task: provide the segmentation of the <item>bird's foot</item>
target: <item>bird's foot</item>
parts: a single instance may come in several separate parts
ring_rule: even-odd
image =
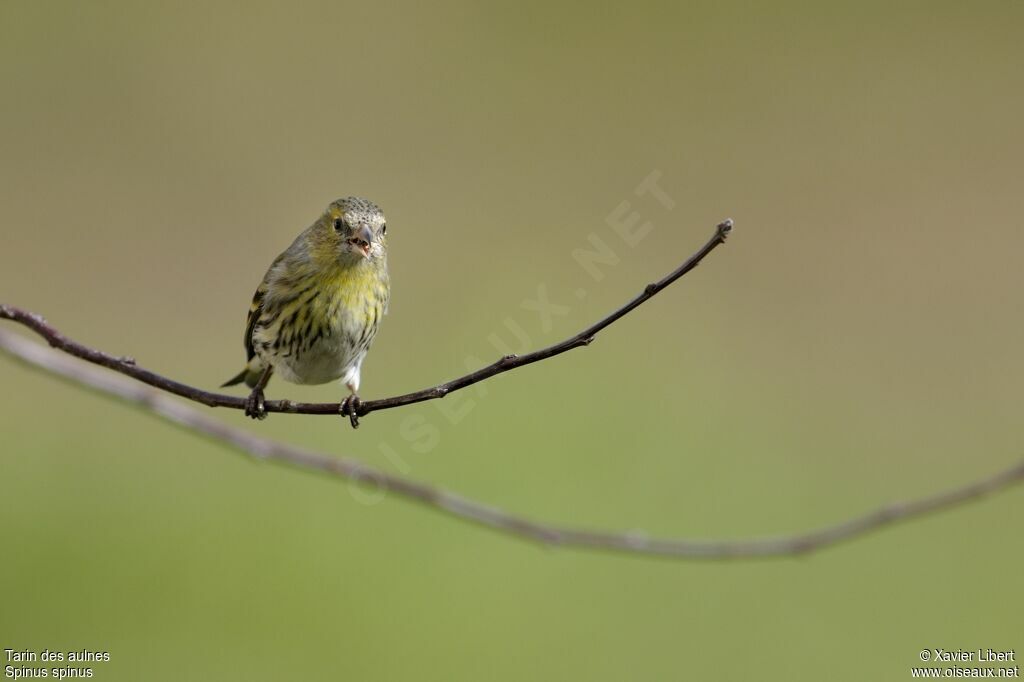
[[[354,392],[342,401],[339,411],[342,416],[348,416],[351,424],[352,428],[358,428],[359,424],[359,420],[358,411],[362,402],[360,398]]]
[[[245,403],[245,415],[253,419],[262,420],[266,418],[267,414],[265,407],[264,394],[262,388],[255,388],[248,396]]]

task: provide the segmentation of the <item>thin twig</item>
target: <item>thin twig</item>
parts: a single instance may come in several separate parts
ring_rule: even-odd
[[[574,529],[534,522],[407,478],[383,472],[350,458],[331,456],[269,440],[221,422],[192,407],[149,388],[78,361],[8,331],[0,329],[0,349],[32,367],[143,408],[172,423],[207,436],[256,457],[304,470],[324,473],[382,489],[454,517],[545,545],[567,546],[635,554],[690,559],[733,559],[790,556],[812,552],[865,534],[882,527],[960,505],[1024,481],[1024,460],[995,475],[916,500],[889,505],[856,518],[802,534],[745,540],[700,540],[652,538],[641,532],[622,533]]]
[[[376,400],[362,401],[357,409],[357,416],[364,416],[372,412],[440,398],[504,372],[556,356],[575,348],[589,345],[598,333],[692,270],[719,245],[723,244],[732,229],[733,221],[725,220],[717,226],[714,234],[706,244],[678,268],[657,282],[648,284],[642,292],[627,303],[601,320],[564,341],[524,355],[508,355],[478,370],[439,385],[402,395]],[[52,346],[89,362],[103,366],[165,391],[213,407],[245,409],[246,398],[205,391],[173,380],[138,366],[132,358],[116,357],[83,345],[65,336],[38,315],[10,305],[0,304],[0,317],[21,323],[39,334]],[[270,400],[265,402],[266,412],[339,415],[343,407],[338,403],[305,403],[286,400]]]

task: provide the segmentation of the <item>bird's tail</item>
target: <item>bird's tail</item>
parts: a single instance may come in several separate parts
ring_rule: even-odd
[[[222,388],[236,385],[244,382],[248,386],[251,388],[255,387],[259,379],[259,372],[253,372],[247,365],[240,373],[221,385]]]

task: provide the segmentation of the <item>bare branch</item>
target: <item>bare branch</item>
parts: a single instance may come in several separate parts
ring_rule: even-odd
[[[439,398],[507,371],[553,357],[572,349],[590,344],[598,333],[692,270],[719,245],[723,244],[732,229],[733,221],[725,220],[717,226],[714,234],[706,244],[678,268],[657,282],[648,284],[642,292],[627,303],[601,320],[564,341],[521,356],[506,356],[483,368],[433,387],[389,398],[361,402],[357,410],[357,417],[375,411],[388,409]],[[63,335],[38,315],[10,305],[0,304],[0,317],[21,323],[39,334],[52,346],[79,358],[129,376],[151,386],[212,407],[245,408],[246,398],[210,392],[178,382],[138,366],[132,358],[114,356],[85,346]],[[286,400],[270,400],[265,402],[265,411],[272,412],[331,415],[345,414],[340,403],[305,403]]]
[[[622,533],[565,528],[531,521],[407,478],[382,472],[351,458],[331,456],[269,440],[225,424],[192,407],[142,385],[82,363],[11,332],[0,330],[0,349],[32,367],[143,408],[172,423],[231,446],[254,457],[374,486],[457,518],[546,545],[576,547],[626,553],[690,559],[732,559],[791,556],[812,552],[862,535],[885,526],[957,506],[1018,484],[1024,479],[1024,460],[995,475],[917,500],[889,505],[856,518],[802,534],[745,540],[700,540],[652,538],[641,532]],[[122,362],[91,350],[96,364],[105,364],[105,358]]]

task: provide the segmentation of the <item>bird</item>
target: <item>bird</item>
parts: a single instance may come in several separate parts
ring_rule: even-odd
[[[340,404],[339,414],[347,415],[353,428],[358,428],[359,390],[362,365],[390,303],[390,281],[387,264],[387,223],[380,207],[368,199],[352,196],[336,200],[273,261],[256,290],[247,317],[244,338],[247,360],[244,370],[223,384],[223,388],[244,382],[252,390],[245,402],[245,415],[258,420],[266,417],[264,390],[273,373],[294,384],[323,384],[339,379],[350,393]]]

